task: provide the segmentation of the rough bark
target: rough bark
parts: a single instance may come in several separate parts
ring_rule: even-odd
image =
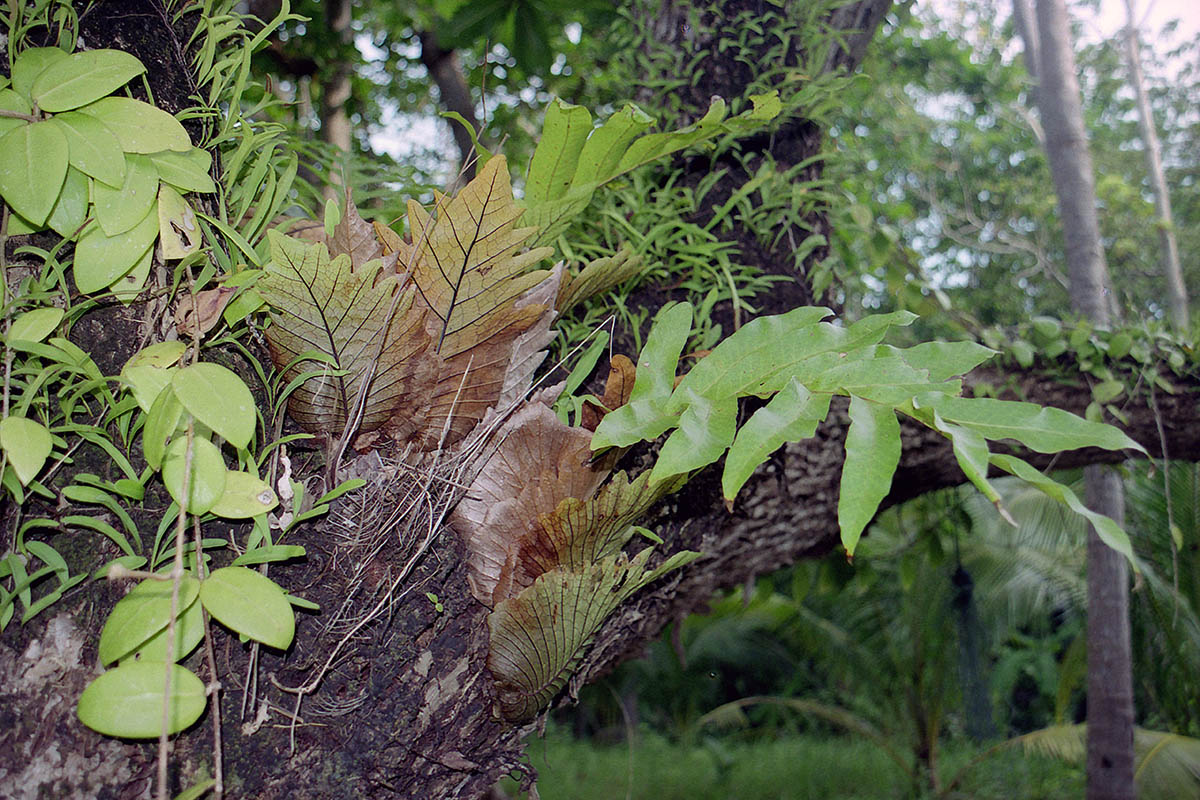
[[[1103,327],[1109,324],[1114,307],[1099,229],[1092,163],[1088,149],[1067,14],[1063,0],[1037,0],[1039,41],[1038,102],[1046,138],[1046,147],[1065,236],[1072,308]],[[1102,543],[1094,528],[1089,528],[1087,557],[1088,599],[1088,689],[1087,796],[1089,800],[1130,800],[1135,797],[1134,774],[1132,666],[1128,602],[1128,569],[1124,557]],[[1123,521],[1123,488],[1118,477],[1093,464],[1085,470],[1087,502],[1091,509]]]
[[[216,657],[220,674],[227,797],[285,798],[479,797],[522,760],[522,738],[537,726],[515,729],[495,720],[492,680],[486,670],[487,610],[469,594],[463,550],[434,507],[421,514],[396,514],[410,508],[413,474],[383,460],[357,466],[374,484],[370,502],[352,498],[338,505],[327,524],[303,528],[290,542],[308,548],[305,562],[273,566],[271,574],[292,592],[321,604],[322,613],[300,615],[296,643],[287,654],[253,649],[222,633]],[[750,482],[731,515],[721,503],[717,474],[710,469],[662,504],[649,524],[665,537],[662,554],[690,548],[705,552],[704,559],[640,593],[604,625],[571,685],[571,692],[639,653],[668,623],[706,606],[714,591],[830,550],[837,543],[836,504],[846,413],[840,406],[812,440],[787,447]],[[74,702],[82,685],[98,672],[95,647],[100,624],[122,591],[114,585],[87,582],[27,627],[12,623],[0,641],[0,797],[142,797],[152,778],[153,747],[112,741],[84,729],[74,717]],[[1175,379],[1179,393],[1159,398],[1156,411],[1143,398],[1128,405],[1128,433],[1154,454],[1160,452],[1157,413],[1163,424],[1165,443],[1174,457],[1200,458],[1200,380]],[[903,457],[888,505],[964,481],[947,442],[929,430],[905,426]],[[136,341],[136,324],[122,308],[98,308],[75,325],[73,336],[85,349],[102,349],[101,371],[115,375],[124,359],[120,351],[104,342]],[[1017,387],[1025,399],[1082,412],[1091,396],[1085,383],[1069,384],[1044,372],[979,372],[977,380]],[[178,790],[206,772],[211,761],[207,717],[178,741],[171,765]],[[794,164],[820,150],[819,130],[802,119],[787,122],[779,136],[754,139],[743,146],[767,149]],[[1056,457],[1059,468],[1120,458],[1120,453],[1081,451]],[[763,248],[749,251],[775,272],[791,268],[786,254]],[[313,452],[292,450],[295,474],[302,477],[319,473]],[[698,83],[727,81],[727,94],[738,94],[734,68],[718,74],[716,60]],[[776,302],[809,302],[812,292],[801,277]],[[164,511],[165,497],[148,499],[147,520]],[[232,368],[249,372],[235,354],[216,352]],[[84,465],[109,479],[102,459]],[[312,687],[297,704],[298,686]],[[45,508],[50,515],[79,509]],[[80,550],[95,556],[95,541]],[[127,48],[144,58],[136,41]]]
[[[1187,331],[1189,324],[1188,300],[1182,274],[1170,198],[1162,163],[1161,148],[1142,72],[1140,46],[1135,20],[1133,0],[1126,0],[1127,24],[1125,31],[1127,65],[1138,111],[1138,121],[1146,160],[1147,174],[1154,199],[1160,247],[1160,258],[1167,289],[1169,320],[1178,331]]]

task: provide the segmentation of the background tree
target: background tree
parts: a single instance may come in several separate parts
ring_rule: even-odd
[[[1100,236],[1091,163],[1078,88],[1068,20],[1062,0],[1037,0],[1037,44],[1026,42],[1037,54],[1038,107],[1045,132],[1045,142],[1064,230],[1072,307],[1099,325],[1108,326],[1112,319],[1113,300]],[[1088,539],[1088,690],[1089,706],[1088,747],[1088,798],[1134,798],[1132,657],[1130,653],[1127,563],[1091,530]],[[1086,468],[1087,500],[1089,507],[1123,522],[1124,496],[1119,477],[1099,466]]]

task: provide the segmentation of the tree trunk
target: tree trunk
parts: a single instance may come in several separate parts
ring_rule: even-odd
[[[438,89],[441,104],[446,111],[458,113],[473,129],[477,137],[480,133],[481,128],[475,112],[475,105],[463,74],[461,64],[456,51],[442,48],[432,30],[419,33],[421,52],[420,57]],[[460,154],[460,167],[457,179],[457,185],[464,185],[474,178],[476,169],[476,155],[471,134],[459,121],[446,120],[451,127],[455,142]]]
[[[1038,102],[1046,137],[1046,147],[1064,230],[1071,299],[1074,309],[1101,326],[1108,326],[1114,304],[1100,239],[1092,165],[1088,149],[1067,15],[1063,0],[1038,0],[1037,7],[1040,52]],[[1088,695],[1087,796],[1089,800],[1125,800],[1135,797],[1134,775],[1132,678],[1128,608],[1127,568],[1123,557],[1103,544],[1094,529],[1088,529]],[[1123,518],[1123,490],[1119,477],[1092,465],[1085,471],[1088,506],[1121,522]]]
[[[353,131],[346,105],[352,95],[352,64],[344,58],[338,58],[331,64],[326,64],[320,72],[320,138],[342,153],[349,153],[353,145]],[[352,0],[329,0],[322,9],[324,21],[335,34],[343,46],[351,46],[353,33],[351,28],[352,14]],[[343,175],[336,163],[324,186],[323,194],[326,201],[342,202],[344,190],[340,188],[343,182]]]
[[[1148,177],[1154,198],[1160,244],[1160,256],[1167,287],[1169,319],[1177,331],[1186,332],[1189,326],[1188,297],[1182,274],[1169,192],[1167,186],[1161,158],[1161,147],[1142,73],[1140,47],[1134,12],[1133,0],[1126,0],[1127,24],[1125,31],[1127,64],[1137,104],[1139,127],[1144,148]]]

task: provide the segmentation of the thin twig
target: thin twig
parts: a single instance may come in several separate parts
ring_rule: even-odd
[[[210,681],[206,689],[211,705],[213,728],[214,800],[220,800],[223,796],[223,756],[220,699],[221,686],[216,663],[209,613],[201,605],[202,624],[203,628],[206,658],[209,670]],[[205,576],[201,528],[198,516],[193,516],[194,555],[196,559],[198,579],[203,580]]]
[[[194,448],[194,422],[189,420],[186,433],[186,441],[180,510],[177,516],[174,559],[171,573],[172,587],[169,615],[166,630],[166,645],[163,712],[158,751],[158,777],[157,792],[159,800],[169,800],[168,783],[169,730],[171,703],[171,688],[175,656],[175,631],[179,607],[179,594],[184,573],[183,554],[186,541],[186,521]]]

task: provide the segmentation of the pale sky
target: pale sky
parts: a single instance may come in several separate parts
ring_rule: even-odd
[[[1195,37],[1200,30],[1200,0],[1134,0],[1135,14],[1144,37],[1144,44],[1167,49],[1186,39]],[[1113,36],[1126,24],[1127,17],[1124,0],[1101,0],[1099,14],[1092,14],[1072,2],[1072,15],[1088,24],[1097,36]],[[1150,34],[1155,34],[1171,19],[1181,20],[1175,41],[1167,42],[1151,41]]]

